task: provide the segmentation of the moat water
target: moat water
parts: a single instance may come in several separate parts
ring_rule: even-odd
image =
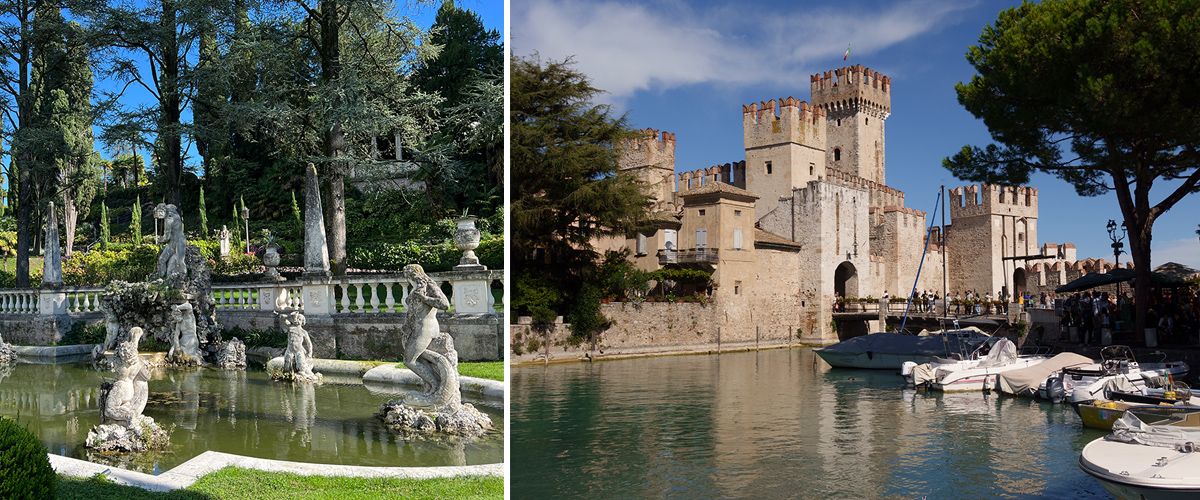
[[[1075,462],[1083,446],[1106,432],[1084,428],[1070,407],[996,394],[913,391],[895,371],[834,369],[806,348],[708,355],[676,356],[513,368],[510,394],[511,478],[512,498],[718,498],[907,499],[1083,499],[1112,497]]]
[[[152,473],[162,473],[208,450],[262,458],[313,463],[376,466],[432,466],[498,463],[503,461],[503,433],[498,431],[468,443],[435,439],[403,439],[385,427],[375,414],[383,403],[410,389],[386,385],[363,386],[359,377],[327,375],[325,384],[315,385],[272,381],[262,369],[228,371],[209,368],[152,369],[153,378],[148,382],[150,397],[144,413],[165,427],[174,426],[169,450],[160,453],[106,455],[92,452],[83,445],[89,430],[100,421],[99,390],[101,382],[113,380],[110,372],[96,370],[89,362],[62,364],[19,364],[0,368],[0,416],[16,419],[36,434],[51,453]],[[475,406],[489,415],[499,430],[504,427],[502,410],[473,401]]]

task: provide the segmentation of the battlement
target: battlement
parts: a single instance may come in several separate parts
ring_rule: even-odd
[[[620,168],[624,170],[636,168],[653,166],[674,171],[675,165],[675,134],[650,128],[638,131],[638,136],[626,139],[624,145],[624,152],[620,161]]]
[[[738,184],[738,172],[742,172],[740,183],[744,186],[745,161],[739,161],[686,172],[677,173],[678,184],[676,186],[676,192],[686,191],[714,182],[721,182],[741,188]]]
[[[773,99],[760,103],[743,105],[744,144],[747,149],[789,143],[803,144],[816,148],[824,149],[825,141],[825,110],[794,98],[778,99],[778,115],[776,113],[777,101]]]
[[[869,207],[903,206],[905,193],[890,187],[853,174],[833,169],[826,169],[825,174],[825,180],[833,184],[862,189],[869,192]]]
[[[891,78],[860,65],[836,69],[819,74],[811,75],[810,82],[813,104],[829,111],[832,107],[854,105],[866,105],[886,116],[890,111]]]
[[[1004,186],[993,184],[979,184],[950,189],[947,201],[952,218],[980,215],[1010,215],[1036,218],[1038,213],[1038,189],[1026,186]]]

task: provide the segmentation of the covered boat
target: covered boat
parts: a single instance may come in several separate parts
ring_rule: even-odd
[[[1128,409],[1122,417],[1113,424],[1113,434],[1090,442],[1082,451],[1078,462],[1081,469],[1094,477],[1116,498],[1128,500],[1164,500],[1200,498],[1200,431],[1200,407],[1144,406]]]
[[[970,328],[937,332],[918,336],[894,333],[874,333],[853,338],[828,346],[813,351],[833,367],[884,369],[900,369],[905,361],[925,363],[934,355],[949,358],[965,359],[979,343],[987,340],[991,337],[977,328]]]
[[[1189,367],[1185,362],[1179,361],[1172,362],[1138,363],[1129,347],[1121,345],[1106,346],[1101,350],[1102,362],[1093,364],[1064,368],[1061,372],[1049,378],[1044,385],[1047,389],[1046,393],[1040,395],[1057,403],[1060,398],[1050,389],[1056,386],[1062,388],[1062,400],[1075,404],[1085,403],[1094,400],[1103,398],[1106,391],[1141,392],[1149,388],[1163,388],[1176,378],[1182,378],[1188,373]]]
[[[923,386],[946,392],[991,390],[995,388],[998,375],[1005,372],[1024,368],[1038,364],[1050,358],[1042,355],[1019,356],[1014,343],[1006,338],[994,338],[994,346],[991,341],[972,354],[971,359],[958,361],[935,357],[931,363],[903,367],[902,372],[908,381],[916,386]]]
[[[1035,396],[1040,386],[1052,375],[1070,366],[1080,366],[1093,363],[1093,359],[1074,353],[1064,352],[1038,364],[1025,368],[1008,371],[997,376],[997,388],[1004,393],[1022,396]]]

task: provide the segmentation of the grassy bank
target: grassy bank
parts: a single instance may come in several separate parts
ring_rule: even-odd
[[[117,485],[103,477],[81,478],[59,477],[57,499],[70,500],[246,500],[258,499],[279,500],[303,499],[359,500],[388,498],[423,499],[453,498],[458,499],[490,499],[503,497],[503,477],[482,476],[429,479],[368,478],[327,477],[265,472],[229,467],[203,477],[197,483],[185,489],[162,493],[151,492],[134,487]]]

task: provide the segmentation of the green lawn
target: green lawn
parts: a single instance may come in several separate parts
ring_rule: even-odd
[[[273,473],[229,467],[203,477],[189,488],[165,493],[150,492],[134,487],[116,485],[105,479],[60,477],[56,499],[83,500],[239,500],[260,499],[275,500],[308,499],[353,500],[364,499],[439,499],[444,498],[467,499],[490,499],[503,497],[503,478],[492,476],[459,477],[422,480],[387,478],[355,478],[306,476],[284,473]]]
[[[505,363],[502,361],[487,361],[483,362],[460,362],[458,366],[458,371],[460,375],[499,381],[504,381],[504,369]],[[408,368],[402,363],[396,363],[399,368]]]

